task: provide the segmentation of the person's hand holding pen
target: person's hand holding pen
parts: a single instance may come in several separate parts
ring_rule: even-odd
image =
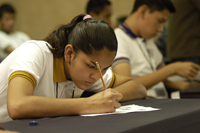
[[[121,107],[121,103],[120,105],[119,100],[123,97],[122,94],[121,94],[117,91],[113,89],[112,89],[109,88],[104,91],[98,93],[90,97],[88,97],[87,104],[88,105],[89,105],[86,111],[85,111],[80,114],[86,114],[103,113],[108,113],[115,112],[115,109]]]
[[[104,91],[98,93],[88,98],[88,104],[86,104],[90,106],[88,106],[88,110],[86,112],[84,111],[80,113],[84,114],[99,113],[106,113],[115,112],[115,109],[120,107],[122,105],[119,102],[119,101],[123,96],[119,92],[115,90],[110,88],[106,89],[106,88],[102,75],[99,64],[97,63],[99,62],[96,62],[97,68],[100,75],[100,79],[101,78],[104,89]]]

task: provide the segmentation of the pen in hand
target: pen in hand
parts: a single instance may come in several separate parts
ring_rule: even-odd
[[[106,90],[106,88],[102,75],[100,68],[100,66],[98,62],[96,62],[96,65],[101,79],[103,84],[104,90]]]

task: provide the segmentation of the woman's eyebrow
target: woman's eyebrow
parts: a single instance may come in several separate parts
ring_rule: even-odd
[[[90,62],[96,66],[96,63],[92,61],[90,61]]]
[[[90,62],[96,66],[96,63],[92,61],[90,61]],[[107,67],[103,69],[107,69],[112,66],[112,64]],[[101,69],[101,66],[100,67]]]

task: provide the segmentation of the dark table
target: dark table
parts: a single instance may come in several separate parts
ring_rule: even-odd
[[[90,117],[74,116],[67,116],[51,118],[31,119],[17,120],[1,124],[2,127],[7,130],[18,131],[24,133],[85,133],[114,133],[119,132],[142,133],[174,133],[172,132],[179,133],[200,133],[200,99],[178,99],[174,100],[170,99],[159,100],[153,99],[146,99],[142,100],[138,100],[122,103],[122,105],[135,104],[144,106],[148,107],[148,106],[162,109],[158,111],[146,112],[137,112],[125,114],[120,114],[101,116]],[[29,121],[38,121],[40,125],[36,126],[29,126]]]
[[[195,87],[181,91],[180,92],[180,97],[183,98],[200,98],[200,86],[197,86]]]

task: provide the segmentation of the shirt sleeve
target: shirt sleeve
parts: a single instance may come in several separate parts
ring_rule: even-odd
[[[129,53],[130,50],[129,45],[127,41],[127,37],[130,37],[124,34],[126,33],[122,33],[124,32],[120,30],[122,29],[117,28],[115,31],[116,36],[118,41],[118,45],[117,54],[115,58],[115,60],[120,59],[125,59],[129,60],[130,58],[130,53],[129,55],[130,51]]]
[[[21,77],[24,78],[28,80],[32,83],[32,84],[35,89],[36,83],[36,81],[34,77],[30,74],[26,72],[20,71],[15,71],[17,72],[13,72],[10,76],[9,79],[9,83],[13,78],[17,77]]]
[[[130,63],[130,54],[129,50],[130,52],[129,43],[127,41],[127,35],[126,35],[122,32],[120,28],[117,28],[115,31],[116,36],[118,41],[118,47],[117,54],[112,64],[112,67],[116,66],[117,64],[124,63]]]
[[[33,86],[37,86],[42,75],[44,68],[44,54],[41,49],[38,45],[32,42],[29,42],[25,43],[20,47],[13,52],[12,53],[10,58],[13,58],[13,62],[9,68],[9,75],[8,79],[11,80],[12,78],[17,76],[26,78],[32,80],[33,82],[32,81]]]

